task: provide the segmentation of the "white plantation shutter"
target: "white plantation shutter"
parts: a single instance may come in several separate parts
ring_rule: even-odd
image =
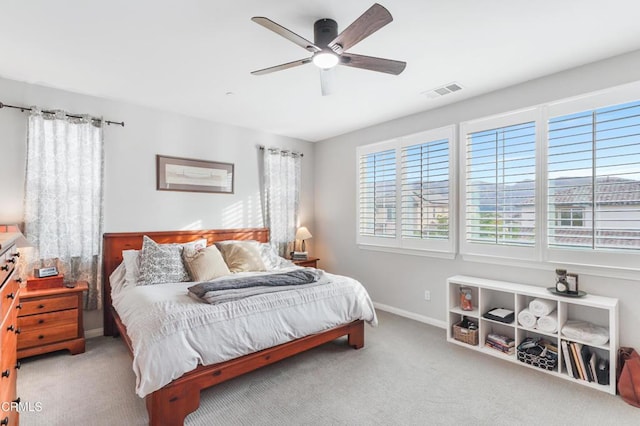
[[[465,233],[467,242],[500,245],[535,246],[535,238],[536,126],[534,121],[501,127],[467,134],[466,167],[466,220]]]
[[[402,147],[401,180],[402,187],[401,198],[401,230],[403,239],[424,239],[447,240],[449,236],[449,139],[444,139],[436,141]]]
[[[358,244],[365,246],[378,246],[409,253],[451,258],[455,248],[451,219],[453,179],[451,165],[455,129],[452,125],[380,143],[358,147],[357,151],[359,180],[358,185]]]
[[[548,187],[547,212],[548,245],[552,248],[604,250],[640,250],[640,102],[632,102],[603,108],[552,117],[548,125]]]
[[[396,156],[395,149],[387,149],[381,151],[362,154],[359,159],[359,235],[371,237],[396,238]]]

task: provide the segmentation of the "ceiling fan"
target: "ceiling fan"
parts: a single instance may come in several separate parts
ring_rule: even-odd
[[[406,62],[361,55],[345,52],[350,48],[392,21],[392,16],[386,8],[376,3],[366,11],[338,35],[336,20],[328,19],[320,19],[314,23],[314,44],[306,39],[265,17],[253,17],[252,20],[257,23],[313,53],[311,57],[251,72],[254,75],[262,75],[306,64],[312,62],[320,69],[321,79],[321,88],[323,96],[330,94],[332,90],[333,70],[336,65],[341,65],[396,75],[400,74],[406,67]]]

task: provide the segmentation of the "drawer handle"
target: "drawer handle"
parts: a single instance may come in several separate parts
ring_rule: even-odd
[[[9,424],[9,419],[10,418],[6,417],[0,421],[0,425],[4,426]]]
[[[7,296],[8,299],[15,299],[15,295],[13,292],[8,295]]]
[[[13,325],[9,325],[7,328],[7,331],[14,331],[14,327]]]
[[[12,401],[13,403],[18,404],[21,402],[21,398],[19,397]]]
[[[18,360],[15,366],[16,367],[14,368],[19,370],[21,367],[21,362],[19,361]]]
[[[1,373],[1,377],[3,378],[5,377],[9,377],[10,375],[10,370],[8,369],[6,370]]]
[[[39,334],[38,339],[44,339],[45,336],[44,335],[40,335]]]
[[[18,327],[15,331],[15,334],[19,334],[21,333],[21,329],[19,328]]]
[[[45,305],[41,304],[40,303],[37,307],[37,309],[41,309],[45,307]]]
[[[16,309],[19,310],[23,309],[22,308],[22,304],[18,304],[17,306],[16,304]]]
[[[13,258],[8,259],[7,262],[14,263],[15,265],[16,261],[15,258],[11,257]]]
[[[7,271],[9,270],[9,266],[5,264],[6,265],[4,265],[1,267],[0,268],[2,270]]]
[[[21,283],[23,282],[23,279],[19,277],[15,279],[16,282]]]
[[[15,252],[12,256],[16,257],[20,257],[21,253],[20,255],[20,252],[16,251],[18,252]]]

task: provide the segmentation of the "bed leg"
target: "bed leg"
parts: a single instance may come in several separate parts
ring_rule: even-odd
[[[361,349],[364,345],[364,322],[360,321],[352,327],[348,336],[348,344],[355,349]]]
[[[156,391],[146,397],[146,402],[150,426],[176,426],[184,424],[184,420],[188,414],[198,409],[200,402],[200,390],[196,385],[188,386],[174,386]]]

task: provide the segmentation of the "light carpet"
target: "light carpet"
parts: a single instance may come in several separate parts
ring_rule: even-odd
[[[380,324],[377,328],[366,327],[365,349],[355,350],[348,347],[344,338],[209,389],[202,393],[200,409],[186,417],[186,425],[515,425],[527,424],[556,425],[640,425],[640,409],[629,406],[619,398],[495,358],[447,343],[444,330],[384,312],[378,312]],[[88,340],[86,353],[74,356],[62,352],[24,359],[18,378],[18,392],[23,402],[42,403],[42,412],[22,412],[21,425],[146,425],[148,420],[144,402],[134,394],[135,378],[128,353],[120,339],[100,337]]]

